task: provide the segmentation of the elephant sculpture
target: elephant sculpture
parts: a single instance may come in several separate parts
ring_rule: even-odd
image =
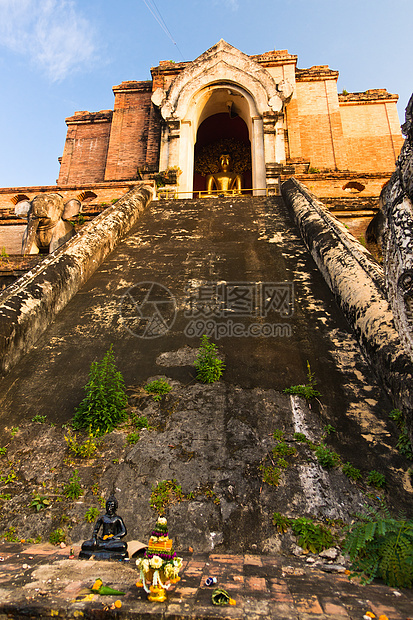
[[[30,201],[20,201],[15,208],[15,213],[18,217],[27,218],[28,222],[22,241],[22,254],[34,254],[47,252],[51,253],[72,237],[75,233],[72,223],[65,221],[81,212],[81,204],[79,200],[72,199],[65,203],[62,196],[58,193],[38,194]]]

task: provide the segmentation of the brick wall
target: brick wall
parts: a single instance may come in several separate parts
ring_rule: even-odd
[[[284,119],[286,135],[286,159],[291,163],[301,162],[323,171],[386,172],[392,170],[402,142],[396,107],[397,97],[383,89],[337,95],[338,72],[325,65],[314,66],[307,69],[296,69],[296,57],[282,50],[251,57],[264,67],[277,79],[288,79],[295,87],[293,96],[286,106]],[[128,81],[114,87],[115,101],[114,110],[95,113],[79,112],[67,120],[68,132],[58,182],[60,186],[75,183],[92,183],[108,181],[137,180],[139,171],[154,172],[158,170],[161,127],[160,110],[151,103],[151,93],[159,87],[167,90],[171,83],[190,63],[174,63],[170,61],[161,61],[158,67],[152,67],[152,81]]]
[[[400,126],[397,113],[396,104],[397,99],[387,101],[340,101],[340,108],[345,142],[351,169],[357,171],[392,171],[403,141],[400,131]]]
[[[372,173],[330,172],[332,173],[308,174],[294,174],[294,177],[302,183],[313,193],[320,199],[331,198],[335,198],[359,200],[359,208],[363,209],[363,199],[375,198],[378,206],[379,196],[384,185],[390,178],[390,173],[386,174]],[[355,182],[359,185],[360,191],[350,188]],[[287,176],[282,176],[283,181],[288,180]]]
[[[68,129],[58,181],[58,185],[93,183],[103,181],[104,177],[111,125],[112,111],[102,111],[97,113],[81,112],[76,112],[74,116],[66,119]]]
[[[345,160],[345,154],[342,149],[342,139],[341,120],[339,115],[338,100],[335,80],[318,80],[316,81],[304,81],[296,83],[298,111],[298,120],[301,144],[301,157],[310,161],[310,166],[321,169],[333,169],[346,167],[342,165]],[[333,105],[333,96],[332,87],[335,88],[336,105]],[[288,128],[290,141],[292,137]],[[294,153],[293,158],[299,155]]]
[[[147,161],[147,154],[148,136],[153,134],[153,119],[151,125],[151,110],[153,106],[151,102],[152,88],[152,82],[123,82],[122,84],[113,88],[115,96],[115,102],[105,175],[105,180],[133,179],[137,177],[138,169],[143,169]],[[152,143],[151,148],[152,157],[154,151]]]

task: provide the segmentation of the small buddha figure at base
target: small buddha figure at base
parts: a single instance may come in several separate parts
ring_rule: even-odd
[[[83,543],[79,554],[79,558],[89,559],[92,555],[96,559],[106,560],[111,559],[120,560],[128,557],[127,543],[120,540],[128,533],[122,518],[116,514],[118,503],[114,496],[110,496],[106,503],[106,514],[98,518],[94,527],[91,539]],[[102,536],[97,535],[102,527]]]
[[[216,196],[222,194],[226,195],[241,194],[241,186],[242,182],[241,175],[231,171],[231,158],[229,154],[222,154],[220,157],[220,172],[214,174],[208,175],[206,180],[207,186],[207,196]],[[214,195],[213,191],[215,187],[217,191]]]

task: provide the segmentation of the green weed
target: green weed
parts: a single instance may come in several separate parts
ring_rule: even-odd
[[[13,480],[17,478],[17,476],[13,469],[11,472],[10,472],[6,475],[0,475],[0,482],[1,482],[6,485],[13,481]]]
[[[286,388],[282,391],[287,394],[298,395],[303,397],[307,400],[311,400],[317,398],[321,396],[321,393],[315,389],[317,382],[315,379],[314,374],[311,370],[310,364],[307,360],[307,378],[308,382],[304,385],[297,385]]]
[[[292,456],[296,454],[297,452],[296,448],[293,446],[288,445],[285,441],[282,441],[276,445],[272,450],[273,454],[275,458],[280,457]]]
[[[95,521],[99,515],[100,513],[99,509],[95,507],[90,507],[85,514],[84,518],[86,522],[91,523]]]
[[[323,431],[324,429],[324,436],[326,437],[331,434],[334,433],[336,433],[336,430],[332,425],[328,424],[326,426],[325,424]]]
[[[345,475],[351,479],[355,481],[360,480],[362,477],[361,471],[353,466],[352,466],[350,462],[346,463],[342,465],[342,470]]]
[[[201,339],[201,343],[199,349],[194,365],[197,373],[195,378],[204,383],[212,383],[218,381],[221,377],[225,368],[224,362],[218,357],[217,348],[215,344],[210,342],[208,336],[204,335]]]
[[[3,538],[8,542],[18,542],[21,540],[20,539],[17,534],[17,530],[15,526],[10,526],[7,531],[3,534]]]
[[[385,476],[375,470],[371,470],[368,475],[367,482],[368,484],[373,486],[379,489],[386,485],[386,481]]]
[[[164,378],[159,380],[154,380],[144,386],[144,388],[148,393],[152,394],[152,398],[156,401],[160,401],[164,395],[168,394],[172,389],[168,382]]]
[[[185,497],[182,492],[181,486],[177,484],[176,478],[172,480],[165,480],[160,482],[152,487],[152,492],[150,498],[150,507],[157,511],[160,515],[164,514],[165,510],[168,505],[174,504],[183,501]]]
[[[58,528],[52,532],[51,533],[49,537],[49,541],[51,544],[56,546],[60,544],[61,542],[65,542],[66,538],[66,534],[62,528]]]
[[[406,424],[404,419],[402,411],[398,409],[394,409],[390,412],[389,416],[396,424],[399,428],[401,432],[400,433],[396,446],[400,453],[404,455],[408,460],[413,460],[413,450],[408,433],[406,428]]]
[[[140,416],[132,414],[130,414],[130,418],[132,423],[137,429],[150,428],[149,422],[146,416]]]
[[[315,449],[315,454],[319,463],[322,467],[326,469],[330,469],[335,467],[339,465],[340,459],[339,455],[322,444]]]
[[[78,499],[82,494],[83,491],[80,483],[80,479],[78,471],[79,470],[75,470],[72,476],[69,480],[69,482],[64,488],[64,494],[66,498],[74,500]]]
[[[406,428],[404,427],[402,431],[399,436],[396,446],[400,453],[410,460],[413,460],[413,454],[412,445]]]
[[[73,421],[73,429],[85,428],[95,435],[101,435],[111,431],[119,424],[125,420],[126,414],[127,396],[125,392],[124,380],[121,373],[117,370],[113,352],[112,344],[101,362],[92,362],[89,375],[89,380],[85,387],[86,396],[77,409]]]
[[[293,436],[293,438],[294,440],[302,443],[306,443],[308,440],[305,434],[300,432],[295,432]]]
[[[69,448],[69,450],[77,456],[83,458],[92,458],[95,454],[97,452],[99,441],[93,434],[90,429],[88,439],[83,442],[78,442],[77,435],[72,433],[72,432],[69,428],[64,438]]]
[[[374,578],[381,578],[389,586],[398,588],[403,587],[411,588],[413,584],[413,521],[402,519],[396,520],[391,517],[386,508],[382,516],[372,509],[367,509],[366,514],[357,514],[358,522],[350,526],[343,548],[343,553],[349,554],[352,564],[353,571],[361,577],[361,582],[366,584],[371,582]]]
[[[294,533],[297,538],[298,545],[312,553],[320,553],[323,549],[327,549],[333,545],[333,536],[330,529],[324,527],[324,526],[315,524],[312,520],[304,517],[291,520],[291,526]]]
[[[43,496],[39,494],[35,494],[32,501],[31,500],[30,507],[31,507],[35,508],[36,512],[38,512],[42,510],[47,508],[51,503],[49,497],[47,496]]]
[[[281,470],[277,467],[270,465],[271,466],[260,465],[259,468],[262,474],[262,480],[268,484],[272,486],[279,486],[280,480]]]
[[[31,421],[34,423],[38,423],[42,424],[46,423],[46,416],[44,415],[40,415],[38,414],[34,416]]]
[[[127,439],[127,443],[131,445],[133,445],[137,443],[139,441],[140,437],[139,432],[132,432],[128,434]]]
[[[273,515],[272,522],[273,524],[276,528],[279,533],[286,533],[291,525],[291,519],[277,512],[274,512]]]

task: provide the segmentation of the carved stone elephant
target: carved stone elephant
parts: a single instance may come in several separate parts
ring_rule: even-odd
[[[36,254],[40,252],[52,252],[72,237],[75,233],[73,226],[70,222],[64,221],[78,214],[81,210],[81,203],[76,199],[72,199],[65,203],[62,196],[57,193],[36,195],[31,201],[22,201],[18,203],[15,208],[15,212],[18,217],[27,218],[28,222],[22,241],[22,254]]]

